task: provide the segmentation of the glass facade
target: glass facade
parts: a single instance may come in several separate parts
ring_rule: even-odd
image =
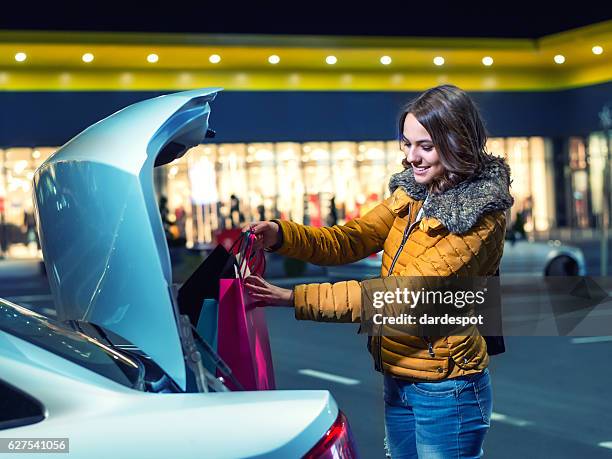
[[[196,147],[177,161],[156,171],[156,181],[160,195],[166,198],[168,218],[175,234],[186,240],[187,246],[196,246],[213,241],[217,232],[237,227],[248,221],[281,218],[317,226],[341,224],[366,212],[388,195],[387,184],[389,175],[400,170],[402,154],[396,141],[377,142],[317,142],[297,143],[293,142],[209,145]]]
[[[316,226],[340,224],[365,213],[390,194],[387,188],[389,175],[402,170],[401,162],[403,155],[396,140],[388,141],[226,144],[195,147],[176,164],[165,166],[158,172],[164,185],[159,191],[168,198],[170,216],[176,211],[176,203],[181,203],[180,214],[186,209],[185,220],[187,231],[180,230],[189,247],[213,242],[216,232],[238,226],[248,221],[276,218],[290,219],[297,222]],[[539,137],[523,138],[489,138],[488,151],[508,159],[513,175],[512,191],[516,203],[511,212],[512,221],[520,212],[524,218],[526,231],[545,231],[555,226],[552,148],[550,140]],[[204,159],[208,173],[184,173],[189,183],[176,172],[184,168],[191,170]],[[193,181],[210,180],[206,188]],[[205,190],[207,200],[198,199],[197,195]]]
[[[587,187],[590,192],[590,211],[592,218],[592,227],[601,228],[606,217],[610,221],[609,217],[612,212],[611,198],[612,188],[611,160],[612,132],[601,131],[592,133],[586,139],[588,151],[588,161],[585,167],[585,172],[588,172],[588,180]]]
[[[0,150],[0,255],[13,258],[38,257],[40,253],[36,231],[32,195],[32,181],[35,171],[49,156],[56,148],[39,147],[41,148],[13,148]]]
[[[280,218],[317,226],[339,224],[364,214],[389,194],[387,186],[390,175],[401,170],[402,153],[396,140],[383,141],[340,142],[208,144],[195,147],[180,159],[155,171],[155,181],[160,200],[160,208],[169,240],[192,247],[213,242],[219,233],[253,220]],[[586,137],[571,137],[566,144],[565,170],[554,170],[552,139],[539,137],[490,138],[487,147],[490,152],[506,158],[511,168],[513,181],[510,189],[516,201],[511,211],[512,222],[521,214],[527,233],[547,232],[557,227],[558,201],[564,202],[571,228],[601,228],[605,208],[610,208],[610,158],[610,135],[604,132],[595,132]],[[32,201],[32,179],[35,169],[56,149],[51,147],[15,148],[0,150],[0,203],[2,255],[10,257],[40,256],[34,228]],[[555,189],[555,174],[563,174],[565,187],[562,191]]]
[[[492,138],[488,140],[487,149],[494,154],[505,157],[510,167],[512,180],[511,190],[515,203],[511,210],[511,221],[516,220],[517,214],[521,214],[524,220],[524,228],[526,232],[546,231],[555,226],[555,219],[554,202],[555,190],[553,180],[553,153],[551,140],[540,137],[521,137],[519,138]]]

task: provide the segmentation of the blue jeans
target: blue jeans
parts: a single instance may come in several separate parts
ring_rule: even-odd
[[[492,410],[492,390],[488,367],[483,372],[436,382],[411,382],[387,375],[384,376],[385,424],[385,446],[392,459],[420,458],[424,459],[479,458],[483,454],[482,447],[485,435],[489,429]]]

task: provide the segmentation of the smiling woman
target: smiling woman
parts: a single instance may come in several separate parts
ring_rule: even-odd
[[[493,276],[498,269],[503,249],[507,210],[514,204],[510,191],[510,170],[505,161],[486,152],[486,130],[475,104],[467,94],[456,86],[444,85],[427,90],[405,107],[400,118],[398,135],[404,155],[404,170],[392,176],[389,183],[390,197],[362,217],[353,219],[346,224],[317,228],[283,220],[255,222],[250,226],[264,247],[280,254],[321,265],[337,265],[356,261],[384,249],[381,276],[397,275],[415,278],[413,290],[428,289],[424,276]],[[388,452],[392,457],[480,457],[492,410],[491,385],[488,372],[489,354],[493,352],[476,329],[468,336],[386,336],[384,324],[381,333],[370,338],[368,348],[374,359],[375,369],[384,373],[385,424]],[[290,290],[271,285],[260,277],[250,276],[245,284],[253,296],[266,304],[294,307],[296,319],[326,322],[361,322],[361,289],[358,281],[299,285]],[[410,388],[421,388],[417,397]]]

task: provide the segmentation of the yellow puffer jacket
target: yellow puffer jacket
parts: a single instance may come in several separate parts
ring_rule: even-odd
[[[365,215],[342,225],[318,228],[301,225],[290,221],[276,220],[282,230],[282,244],[278,250],[280,254],[321,265],[336,265],[354,262],[384,249],[381,276],[493,276],[498,269],[502,255],[506,225],[506,211],[514,202],[509,192],[510,172],[508,165],[500,158],[489,156],[488,162],[476,176],[440,194],[431,194],[424,205],[428,189],[416,182],[410,168],[392,176],[390,183],[391,196]],[[416,336],[373,336],[369,347],[377,369],[398,377],[415,380],[438,380],[482,371],[489,362],[485,342],[476,329],[472,336],[447,336],[429,340]],[[361,314],[361,289],[358,281],[346,281],[337,283],[303,284],[295,287],[295,317],[300,320],[344,322],[359,322]],[[424,215],[417,221],[416,217],[422,206]]]

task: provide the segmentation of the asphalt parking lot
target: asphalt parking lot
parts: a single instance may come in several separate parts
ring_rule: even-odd
[[[485,457],[500,458],[526,457],[531,458],[599,458],[612,457],[612,367],[609,363],[612,350],[612,335],[596,338],[542,337],[507,337],[507,353],[490,358],[494,395],[494,412],[491,429],[485,443]],[[366,336],[357,334],[357,326],[353,324],[334,324],[296,321],[290,308],[268,308],[267,313],[278,388],[283,389],[329,389],[341,408],[348,416],[363,458],[384,458],[382,446],[384,432],[383,419],[382,376],[374,371],[371,359],[366,349]],[[41,276],[23,276],[18,279],[4,279],[0,286],[0,296],[48,314],[54,313],[47,280]]]

